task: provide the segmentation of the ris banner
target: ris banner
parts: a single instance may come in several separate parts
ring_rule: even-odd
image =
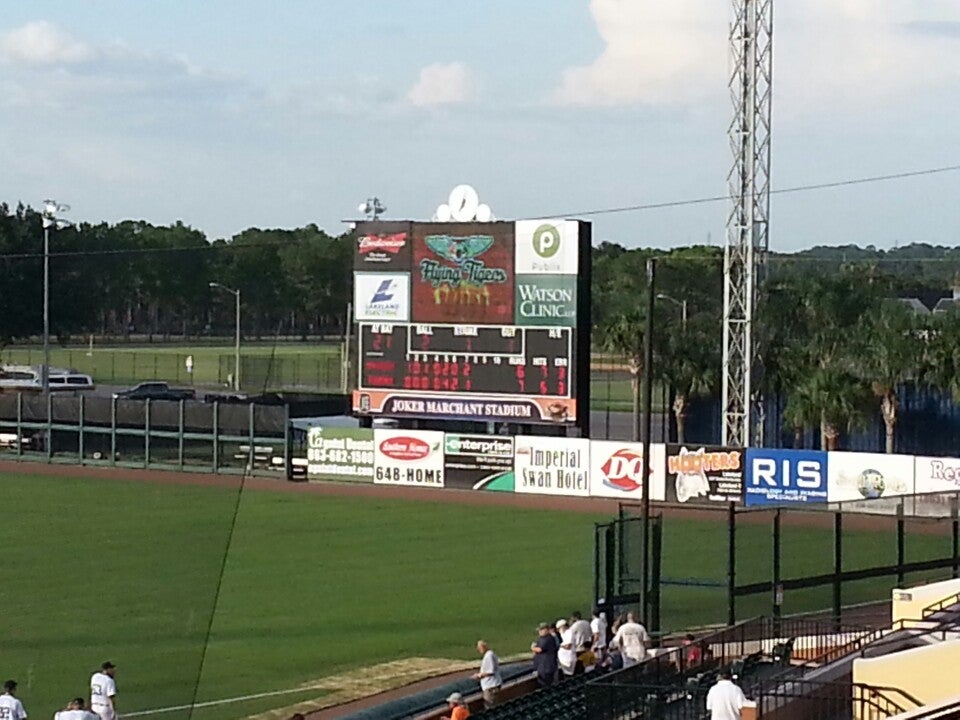
[[[825,503],[827,499],[827,476],[828,454],[822,451],[769,449],[765,448],[747,448],[746,453],[746,476],[745,499],[747,506],[766,505],[783,505],[803,503]]]

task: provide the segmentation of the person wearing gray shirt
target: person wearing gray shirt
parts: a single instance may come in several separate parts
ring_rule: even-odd
[[[502,678],[500,672],[500,665],[498,656],[491,650],[485,641],[481,640],[477,642],[477,649],[482,657],[480,669],[473,677],[479,681],[486,709],[492,708],[496,704],[502,684]]]

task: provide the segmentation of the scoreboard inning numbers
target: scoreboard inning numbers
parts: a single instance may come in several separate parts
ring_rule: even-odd
[[[577,321],[585,316],[586,288],[578,282],[578,262],[585,243],[589,249],[589,234],[580,232],[582,222],[545,220],[513,223],[458,223],[358,222],[355,264],[355,302],[357,325],[357,386],[353,398],[354,414],[378,417],[449,418],[539,424],[578,424],[578,406],[584,400],[580,364],[589,359]]]

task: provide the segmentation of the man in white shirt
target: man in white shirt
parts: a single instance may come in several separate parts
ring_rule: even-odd
[[[99,720],[97,715],[85,709],[85,703],[84,699],[79,697],[72,700],[64,710],[55,713],[54,720]]]
[[[479,680],[484,702],[485,709],[490,709],[496,704],[502,684],[498,657],[489,647],[485,641],[481,640],[477,642],[477,649],[482,657],[480,669],[473,677]]]
[[[16,681],[12,680],[7,680],[4,684],[4,692],[0,697],[0,720],[26,720],[27,714],[20,700],[15,696],[17,685]]]
[[[558,651],[558,664],[562,674],[561,677],[574,675],[577,661],[577,652],[573,637],[573,633],[571,628],[565,619],[561,618],[555,623],[555,627],[560,637],[560,643]]]
[[[732,682],[732,676],[729,670],[720,671],[718,682],[708,692],[706,700],[706,710],[710,712],[711,720],[740,720],[740,713],[745,703],[746,699],[740,687]]]
[[[583,620],[580,611],[572,612],[570,630],[571,629],[574,648],[577,652],[590,648],[592,644],[592,632],[590,622]]]
[[[608,628],[605,614],[598,609],[594,609],[592,619],[590,624],[591,628],[593,644],[592,646],[599,665],[603,665],[605,661],[607,642],[607,636]]]
[[[628,613],[626,622],[621,625],[611,642],[612,645],[620,649],[624,668],[633,666],[646,659],[646,646],[651,638],[643,625],[637,622],[633,613]]]
[[[102,663],[100,671],[93,674],[90,681],[91,693],[90,707],[93,712],[100,716],[101,720],[116,720],[115,698],[116,694],[115,673],[115,665],[109,661]]]

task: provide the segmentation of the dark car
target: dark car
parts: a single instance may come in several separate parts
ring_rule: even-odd
[[[113,394],[113,398],[133,400],[156,400],[175,401],[195,399],[195,391],[191,389],[182,389],[172,388],[165,382],[143,382],[133,388]]]

